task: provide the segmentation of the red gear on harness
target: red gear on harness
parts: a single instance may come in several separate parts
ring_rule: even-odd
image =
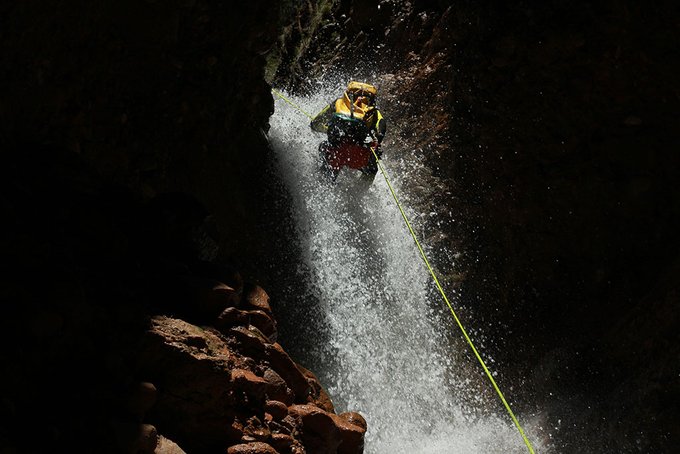
[[[337,172],[343,167],[348,167],[355,170],[359,170],[368,166],[374,158],[370,147],[360,145],[350,141],[345,141],[335,146],[328,145],[325,151],[325,159],[328,166]]]

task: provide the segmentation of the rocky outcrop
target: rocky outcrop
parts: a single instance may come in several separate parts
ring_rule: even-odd
[[[322,395],[313,390],[322,388],[317,378],[297,366],[280,347],[251,324],[219,328],[207,326],[200,327],[166,316],[153,317],[138,353],[141,372],[152,379],[161,389],[151,417],[190,452],[212,452],[231,445],[229,452],[279,453],[361,452],[365,428],[334,414],[332,408],[328,409]],[[322,418],[327,425],[316,426],[309,419]]]
[[[332,404],[312,373],[299,367],[277,341],[277,323],[266,291],[257,284],[270,242],[278,240],[261,229],[268,198],[263,184],[269,150],[264,135],[273,104],[268,84],[264,80],[264,53],[277,41],[277,8],[264,0],[235,4],[211,0],[116,2],[67,0],[56,5],[32,1],[0,3],[0,74],[4,94],[0,102],[0,145],[5,152],[0,170],[0,210],[3,214],[1,299],[4,325],[0,333],[0,420],[0,452],[180,453],[185,452],[311,452],[302,436],[303,426],[288,413],[292,405],[311,405],[335,422]],[[343,449],[358,451],[361,442],[355,437],[343,443]],[[328,430],[338,433],[349,429],[339,418]]]
[[[5,246],[7,281],[2,289],[7,300],[6,311],[16,317],[0,334],[2,362],[7,371],[2,376],[2,417],[12,422],[0,430],[0,447],[21,452],[66,451],[71,446],[101,446],[97,452],[164,453],[201,452],[309,453],[314,452],[361,452],[366,428],[360,417],[348,418],[336,415],[331,400],[314,374],[296,363],[277,341],[276,311],[265,289],[245,278],[232,263],[216,258],[220,249],[210,232],[210,213],[196,198],[184,193],[165,193],[146,202],[125,188],[102,185],[96,171],[77,159],[64,165],[68,151],[52,149],[60,172],[37,170],[29,166],[16,166],[4,180],[12,191],[25,191],[21,199],[6,199],[5,209],[18,221],[9,231],[11,242]],[[45,435],[27,447],[25,441],[34,431]],[[45,230],[41,220],[48,219],[53,230]],[[323,418],[323,427],[308,421]]]

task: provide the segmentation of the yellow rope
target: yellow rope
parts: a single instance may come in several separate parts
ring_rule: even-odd
[[[465,338],[501,400],[523,439],[530,453],[534,454],[534,450],[518,420],[509,405],[488,368],[478,352],[467,332],[456,314],[427,258],[425,253],[419,242],[413,229],[401,205],[382,165],[374,149],[371,148],[379,168],[398,207],[406,225],[417,246],[421,256],[431,275],[437,287]]]
[[[298,110],[312,120],[313,120],[313,117],[296,104],[286,97],[283,94],[276,90],[272,88],[271,90],[273,94],[274,94]]]
[[[471,339],[454,310],[425,254],[425,253],[401,205],[386,173],[375,151],[375,149],[371,148],[372,153],[383,176],[408,229],[416,244],[421,256],[431,275],[438,289],[466,340],[490,381],[497,394],[502,402],[523,439],[527,447],[530,454],[535,454],[534,450],[518,420],[509,405],[488,368],[478,352]],[[311,119],[313,119],[313,117],[278,91],[273,88],[271,92],[292,106]]]

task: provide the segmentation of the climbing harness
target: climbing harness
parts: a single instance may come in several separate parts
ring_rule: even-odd
[[[530,454],[536,454],[522,427],[481,356],[472,341],[457,315],[437,277],[417,237],[399,200],[374,148],[370,148],[383,177],[409,231],[420,253],[422,259],[429,271],[437,288],[461,331],[464,337],[484,371],[520,434]],[[288,99],[282,94],[272,88],[273,93],[308,117],[313,118],[301,108]]]

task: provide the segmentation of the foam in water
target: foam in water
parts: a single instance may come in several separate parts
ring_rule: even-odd
[[[506,414],[481,416],[469,403],[480,405],[479,399],[470,398],[468,383],[483,380],[479,374],[466,372],[471,367],[455,365],[443,330],[452,329],[451,320],[442,320],[439,312],[432,309],[443,302],[433,301],[432,282],[380,172],[371,187],[365,192],[358,191],[352,180],[352,171],[343,172],[334,186],[319,180],[317,146],[325,137],[309,130],[309,119],[292,107],[277,99],[269,137],[276,155],[277,170],[289,193],[294,217],[297,246],[302,255],[306,292],[314,299],[319,311],[311,311],[298,323],[312,328],[307,333],[324,340],[306,353],[305,361],[319,376],[334,401],[337,411],[358,411],[366,418],[369,429],[366,436],[366,453],[524,453],[528,450]],[[340,88],[311,98],[293,98],[295,103],[311,114],[318,112],[339,92]],[[398,173],[390,174],[390,153],[387,149],[383,163],[398,193],[402,185]],[[411,221],[418,217],[405,206]]]

